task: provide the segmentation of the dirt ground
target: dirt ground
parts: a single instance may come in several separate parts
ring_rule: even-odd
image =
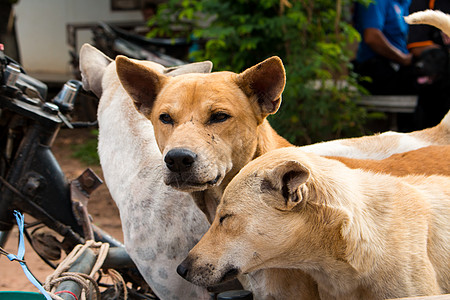
[[[66,176],[70,180],[77,178],[88,166],[98,175],[103,179],[103,175],[100,166],[89,166],[76,159],[71,157],[72,152],[71,145],[75,143],[81,144],[89,135],[90,129],[63,129],[58,136],[52,148],[54,154]],[[88,210],[92,217],[95,225],[99,226],[118,240],[123,242],[123,238],[118,210],[109,193],[105,183],[90,195],[91,196],[88,206]],[[28,280],[18,262],[10,262],[5,256],[0,256],[0,291],[28,291],[37,292],[37,290]],[[52,274],[53,269],[43,262],[32,249],[28,242],[25,240],[26,247],[25,260],[28,266],[31,271],[39,281],[44,282],[47,276]],[[17,250],[18,236],[17,227],[15,227],[8,240],[5,247],[6,251],[16,254]],[[27,216],[25,216],[25,222],[27,222]]]

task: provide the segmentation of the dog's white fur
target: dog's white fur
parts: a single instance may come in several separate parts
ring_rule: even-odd
[[[378,299],[437,294],[450,292],[450,177],[440,176],[415,176],[397,177],[348,168],[340,162],[304,152],[294,147],[273,150],[247,164],[234,178],[226,188],[212,226],[202,239],[192,250],[183,264],[188,271],[186,277],[194,283],[206,286],[220,282],[225,274],[234,269],[241,273],[246,273],[274,268],[283,269],[300,269],[313,277],[317,282],[321,299]]]
[[[132,101],[119,83],[114,63],[95,48],[86,44],[82,47],[80,55],[80,65],[83,77],[83,86],[95,92],[100,98],[98,111],[99,133],[99,142],[98,149],[105,180],[113,199],[119,208],[126,249],[146,281],[160,299],[210,299],[207,290],[193,285],[184,280],[176,274],[176,267],[207,229],[209,225],[205,217],[196,206],[190,196],[165,185],[162,179],[162,156],[156,144],[151,123],[134,108]],[[151,62],[142,62],[160,72],[169,75],[186,72],[209,72],[211,64],[206,63],[172,70]]]

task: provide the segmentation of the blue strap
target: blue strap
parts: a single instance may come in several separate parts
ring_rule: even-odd
[[[11,254],[6,255],[9,259],[11,261],[15,260],[19,262],[26,276],[31,283],[44,295],[47,300],[52,300],[51,296],[48,294],[42,286],[35,278],[28,269],[26,264],[23,259],[25,252],[25,248],[23,236],[24,222],[24,216],[19,212],[15,210],[14,214],[16,218],[19,230],[19,244],[18,251],[17,255]]]

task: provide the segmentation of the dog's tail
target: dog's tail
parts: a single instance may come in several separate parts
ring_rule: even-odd
[[[424,11],[417,12],[405,17],[405,21],[409,24],[423,24],[432,25],[443,31],[446,35],[450,37],[450,16],[440,11],[432,10],[426,10]]]
[[[439,125],[438,126],[445,128],[449,131],[450,131],[450,109],[441,121]]]

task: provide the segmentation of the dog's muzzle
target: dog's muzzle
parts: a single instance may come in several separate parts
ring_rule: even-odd
[[[188,192],[205,190],[210,187],[220,184],[223,177],[220,173],[213,172],[208,168],[202,167],[199,159],[196,153],[184,148],[175,148],[168,151],[164,157],[164,161],[169,172],[166,173],[164,180],[165,183],[179,190]],[[206,168],[208,172],[204,172]]]
[[[236,278],[236,276],[240,273],[239,269],[234,266],[230,265],[226,266],[220,270],[215,269],[212,264],[205,264],[205,266],[193,268],[193,260],[188,257],[176,268],[177,274],[185,279],[197,285],[207,287],[214,289],[215,285],[217,287],[225,282],[228,282]],[[238,283],[239,287],[241,285]]]

